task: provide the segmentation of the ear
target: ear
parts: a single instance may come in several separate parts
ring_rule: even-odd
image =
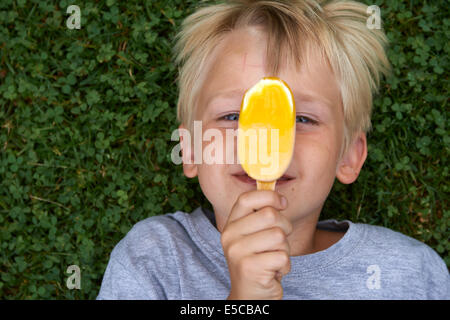
[[[185,130],[180,130],[180,143],[182,156],[183,166],[183,172],[185,176],[189,178],[193,178],[197,176],[198,170],[197,166],[194,162],[194,155],[192,146],[191,142],[190,133],[188,139],[183,139],[184,135],[181,132],[182,131],[189,133],[189,132],[183,124],[179,125],[179,129],[183,129]]]
[[[336,176],[341,183],[346,184],[350,184],[354,182],[357,178],[362,167],[366,159],[367,155],[367,144],[366,137],[365,133],[362,132],[358,134],[349,147],[347,151],[342,157],[338,165],[337,169]]]

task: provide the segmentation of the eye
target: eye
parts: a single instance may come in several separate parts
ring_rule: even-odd
[[[299,123],[306,124],[317,125],[318,123],[318,122],[307,117],[299,115],[300,116],[296,116],[296,122]]]
[[[219,120],[232,121],[237,121],[239,118],[239,113],[232,113],[225,115],[219,118]]]

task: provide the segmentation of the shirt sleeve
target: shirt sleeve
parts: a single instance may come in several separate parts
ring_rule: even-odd
[[[104,275],[99,293],[96,300],[158,300],[167,299],[164,293],[164,291],[155,277],[155,275],[151,273],[147,274],[146,279],[143,279],[141,270],[136,266],[132,265],[127,257],[117,253],[119,247],[112,251],[112,253]]]
[[[163,217],[152,217],[136,224],[118,244],[112,250],[97,299],[107,299],[160,300],[173,299],[180,296],[179,283],[179,277],[172,253],[171,238],[174,232],[168,219]]]
[[[426,278],[428,290],[427,291],[427,298],[431,300],[450,300],[450,275],[446,265],[443,259],[430,247],[426,246],[424,251],[423,271]]]

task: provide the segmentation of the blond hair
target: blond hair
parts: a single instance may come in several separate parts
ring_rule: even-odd
[[[297,68],[308,60],[307,48],[316,48],[330,66],[339,83],[344,115],[344,142],[341,155],[347,150],[349,144],[358,132],[367,132],[371,129],[372,95],[378,91],[381,74],[389,74],[390,66],[384,48],[387,44],[387,38],[381,29],[369,29],[366,24],[368,18],[367,5],[352,1],[334,1],[294,0],[286,1],[264,0],[236,0],[223,3],[201,7],[183,21],[181,31],[177,34],[174,49],[175,62],[179,67],[178,83],[179,89],[179,98],[177,108],[177,119],[190,130],[196,109],[199,90],[202,84],[198,81],[206,63],[207,59],[226,33],[238,28],[248,26],[263,26],[267,34],[267,68],[272,75],[276,75],[279,69],[280,63],[288,55],[296,64]]]

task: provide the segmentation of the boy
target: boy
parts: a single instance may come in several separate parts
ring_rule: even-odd
[[[178,116],[181,123],[180,129],[192,130],[194,120],[201,121],[203,130],[216,129],[225,136],[226,129],[237,129],[241,99],[245,91],[265,76],[278,76],[289,85],[295,97],[297,120],[294,154],[289,168],[277,183],[275,191],[257,191],[253,180],[247,176],[236,159],[236,142],[223,144],[223,154],[236,160],[231,164],[207,164],[194,161],[194,147],[185,140],[181,140],[184,174],[189,178],[197,176],[203,192],[212,205],[213,213],[199,207],[191,213],[178,212],[150,218],[138,222],[113,250],[104,277],[98,299],[424,299],[448,299],[450,295],[450,280],[445,264],[435,251],[421,242],[386,228],[337,220],[318,221],[321,210],[336,178],[342,183],[348,184],[356,181],[367,155],[366,133],[370,127],[372,95],[377,89],[380,75],[388,73],[389,65],[383,47],[387,41],[381,30],[366,28],[366,6],[350,1],[318,2],[312,0],[258,1],[241,0],[202,8],[186,19],[176,45],[177,61],[180,65]],[[203,141],[203,150],[213,142]]]

